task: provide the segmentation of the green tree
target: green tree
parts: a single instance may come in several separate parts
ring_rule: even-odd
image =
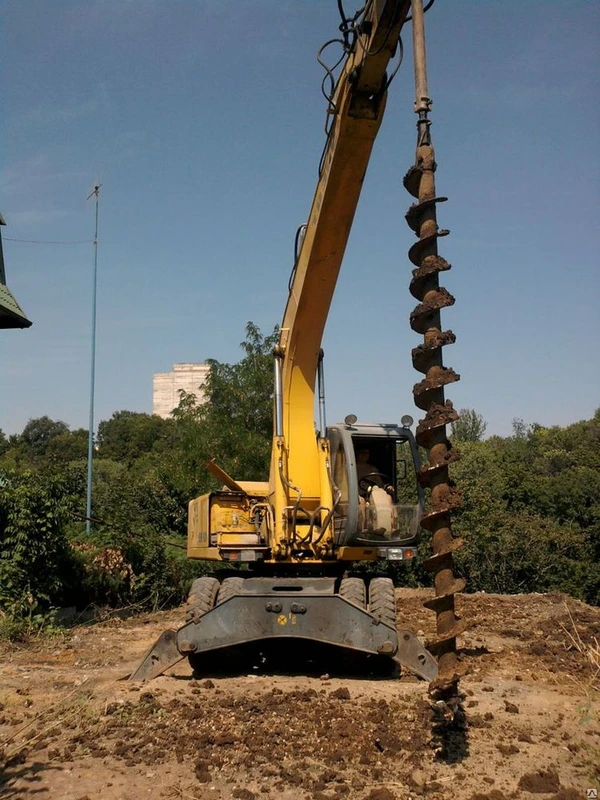
[[[87,458],[88,444],[88,431],[85,429],[76,429],[76,430],[54,436],[49,441],[46,448],[45,455],[47,462],[57,468],[61,465],[65,465],[73,461]]]
[[[585,532],[576,524],[543,515],[535,505],[524,503],[521,495],[518,505],[511,502],[514,494],[514,463],[507,456],[507,441],[497,437],[484,442],[465,443],[461,448],[461,460],[453,465],[453,476],[462,492],[462,505],[453,516],[454,532],[466,541],[464,547],[456,553],[457,564],[467,578],[470,591],[482,590],[509,593],[519,592],[563,590],[580,597],[586,597],[585,575],[590,556],[589,542]]]
[[[246,328],[246,339],[239,344],[245,353],[245,357],[235,364],[224,364],[214,360],[209,360],[210,369],[205,386],[207,404],[203,407],[205,420],[231,425],[271,440],[273,425],[272,413],[273,393],[273,349],[278,339],[278,331],[276,327],[270,336],[263,336],[257,326],[248,321]]]
[[[4,432],[0,428],[0,457],[5,454],[10,447],[9,441]]]
[[[472,409],[459,409],[459,419],[455,422],[451,424],[451,433],[452,439],[458,442],[473,442],[482,440],[486,430],[487,425],[482,416]]]
[[[0,462],[6,469],[31,470],[51,475],[59,473],[69,462],[87,458],[88,434],[86,429],[78,429],[71,431],[66,423],[45,417],[29,420],[21,434],[13,435],[4,444],[0,438]]]
[[[98,453],[100,457],[121,461],[132,462],[156,448],[167,444],[173,429],[172,422],[155,415],[123,410],[114,413],[110,420],[99,422],[97,438]]]
[[[31,617],[34,613],[70,599],[70,591],[75,581],[75,567],[66,535],[66,526],[73,508],[74,495],[72,486],[65,478],[44,476],[30,472],[17,473],[1,469],[0,474],[0,608],[11,618]]]
[[[491,437],[485,441],[461,443],[461,460],[452,465],[452,474],[463,495],[462,507],[454,514],[454,529],[467,543],[455,556],[469,580],[469,588],[491,591],[541,591],[560,590],[594,603],[600,599],[600,460],[598,453],[600,442],[600,420],[593,419],[562,428],[549,428],[516,420],[513,435],[507,438]]]
[[[193,562],[186,563],[173,542],[183,548],[185,543],[187,500],[176,495],[155,468],[138,469],[124,462],[100,458],[96,463],[94,478],[94,525],[89,539],[79,530],[75,536],[79,548],[86,552],[90,545],[94,545],[93,557],[100,556],[107,548],[118,553],[131,570],[118,577],[99,570],[91,570],[83,588],[88,602],[134,602],[152,606],[164,602],[177,602],[185,596],[191,580],[199,571]]]
[[[209,360],[210,369],[205,386],[206,401],[199,405],[193,396],[183,393],[179,407],[173,413],[179,432],[179,452],[184,456],[180,464],[188,474],[208,476],[202,464],[214,457],[221,467],[238,479],[258,480],[267,478],[273,427],[272,415],[273,393],[273,348],[278,338],[277,328],[268,336],[263,336],[255,325],[249,321],[246,327],[246,340],[240,344],[246,355],[236,364],[221,363],[215,360]],[[205,477],[201,486],[206,487],[213,484]]]
[[[27,455],[35,457],[45,456],[49,443],[56,437],[68,434],[69,430],[69,426],[65,423],[61,421],[55,421],[47,416],[38,418],[30,419],[19,438],[19,444]]]

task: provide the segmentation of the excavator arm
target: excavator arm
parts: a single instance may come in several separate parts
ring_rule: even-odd
[[[328,445],[325,439],[315,437],[314,415],[316,378],[324,329],[374,141],[382,120],[388,88],[387,68],[399,45],[400,33],[410,7],[410,0],[374,0],[366,4],[362,17],[354,22],[351,41],[346,37],[347,56],[331,97],[328,112],[330,120],[328,137],[321,162],[319,178],[300,250],[295,265],[280,334],[277,375],[275,429],[270,481],[271,500],[275,510],[275,545],[283,552],[294,533],[286,523],[285,510],[301,505],[306,518],[320,508],[318,526],[331,526],[331,510],[335,494],[328,468]],[[330,540],[330,532],[322,532],[324,545]]]

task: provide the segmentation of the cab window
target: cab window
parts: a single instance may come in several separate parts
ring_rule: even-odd
[[[419,501],[415,468],[412,451],[409,442],[405,440],[400,440],[396,442],[396,503],[404,505],[417,505]]]

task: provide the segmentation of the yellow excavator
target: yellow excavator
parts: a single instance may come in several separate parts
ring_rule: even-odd
[[[421,524],[427,517],[417,443],[410,428],[413,421],[409,415],[396,424],[361,423],[351,414],[341,424],[325,424],[322,337],[373,144],[382,120],[390,78],[387,68],[402,56],[401,30],[408,17],[422,22],[423,0],[405,0],[371,0],[351,18],[346,17],[340,2],[343,63],[336,81],[328,70],[328,133],[308,222],[299,229],[287,303],[274,356],[274,430],[269,480],[262,482],[232,479],[213,462],[207,465],[224,487],[190,501],[188,521],[188,555],[192,558],[246,567],[220,581],[217,577],[201,577],[194,582],[188,601],[186,623],[178,630],[165,631],[130,677],[134,680],[150,680],[185,657],[196,670],[212,656],[251,642],[284,648],[294,641],[320,643],[401,666],[432,682],[439,676],[436,659],[410,630],[397,630],[394,586],[389,578],[374,577],[369,581],[351,574],[353,563],[414,559]],[[409,223],[417,232],[414,209]]]

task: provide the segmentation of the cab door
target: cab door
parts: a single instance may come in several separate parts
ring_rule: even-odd
[[[334,530],[335,542],[337,546],[348,545],[357,534],[358,514],[358,500],[359,494],[355,454],[352,440],[351,431],[340,426],[330,426],[327,432],[330,444],[332,475],[334,486],[334,492],[339,492],[339,498],[334,511]]]

